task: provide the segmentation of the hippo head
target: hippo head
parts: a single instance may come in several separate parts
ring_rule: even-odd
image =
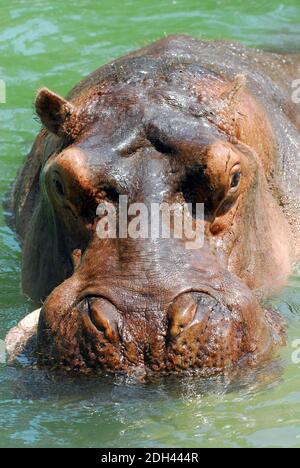
[[[254,364],[268,357],[282,340],[282,326],[276,314],[262,307],[259,300],[277,287],[289,268],[285,246],[285,222],[269,188],[268,177],[273,168],[272,150],[274,143],[271,127],[259,105],[247,90],[244,76],[226,80],[191,64],[164,64],[155,60],[134,58],[121,61],[76,87],[66,100],[44,88],[37,95],[36,109],[45,128],[39,199],[24,246],[23,281],[25,292],[36,299],[44,299],[38,330],[38,351],[40,363],[84,371],[96,370],[132,372],[138,370],[168,372],[196,369],[205,372],[216,372],[241,363]],[[129,222],[134,219],[133,213],[120,208],[120,197],[127,197],[128,206],[137,203],[149,209],[155,204],[204,204],[204,217],[200,221],[192,208],[189,214],[193,226],[202,225],[203,239],[198,248],[188,248],[187,236],[174,236],[174,218],[170,228],[171,236],[133,236],[120,234],[120,214]],[[103,217],[98,208],[106,204],[116,210],[115,236],[99,236],[98,227]]]

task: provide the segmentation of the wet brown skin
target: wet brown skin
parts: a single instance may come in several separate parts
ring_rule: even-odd
[[[253,366],[272,357],[284,342],[284,326],[280,316],[262,306],[263,300],[283,287],[300,255],[300,156],[298,108],[291,101],[291,82],[299,77],[300,56],[271,54],[226,42],[203,42],[183,35],[166,38],[101,68],[77,85],[65,100],[45,88],[38,92],[36,110],[44,125],[18,177],[11,198],[15,228],[23,243],[23,292],[36,301],[44,301],[38,329],[38,354],[40,364],[63,367],[79,371],[172,372],[195,369],[206,375],[240,365]],[[185,240],[169,239],[152,240],[112,239],[100,240],[96,234],[96,207],[102,200],[117,204],[119,194],[129,196],[129,202],[192,202],[205,203],[205,246],[198,250],[186,250]]]

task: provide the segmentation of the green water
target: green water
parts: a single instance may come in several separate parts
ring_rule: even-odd
[[[0,446],[24,446],[157,447],[199,447],[206,446],[253,447],[300,446],[300,367],[292,362],[292,342],[300,337],[300,275],[291,279],[290,286],[275,304],[288,319],[290,328],[288,345],[282,352],[281,369],[274,380],[264,381],[262,373],[235,386],[221,379],[209,382],[193,380],[167,380],[145,385],[122,380],[108,381],[74,380],[64,377],[0,366]],[[0,104],[0,191],[1,197],[11,182],[39,127],[33,118],[33,98],[37,88],[45,85],[64,95],[83,76],[109,60],[141,46],[166,34],[184,32],[202,38],[232,38],[253,46],[263,46],[271,49],[300,50],[300,0],[247,1],[153,0],[50,1],[0,0],[0,79],[5,79],[7,86],[7,104]],[[20,274],[20,249],[12,233],[5,225],[1,210],[0,227],[0,338],[33,307],[19,292]]]

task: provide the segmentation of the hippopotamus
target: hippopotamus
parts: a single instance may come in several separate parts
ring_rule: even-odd
[[[11,222],[22,244],[22,285],[24,293],[41,306],[41,311],[33,315],[31,340],[38,365],[84,373],[167,373],[198,372],[203,375],[222,373],[229,369],[255,367],[273,358],[285,342],[286,325],[278,313],[268,306],[267,299],[284,287],[300,255],[300,123],[297,104],[292,100],[293,84],[300,76],[300,54],[279,54],[248,48],[240,44],[226,41],[202,41],[182,34],[164,38],[101,67],[78,84],[65,98],[46,88],[39,89],[34,106],[43,126],[18,176],[10,196]],[[120,196],[127,196],[130,203],[204,203],[203,231],[204,238],[200,248],[187,249],[185,238],[132,238],[121,236],[103,238],[97,235],[98,206],[106,202],[118,209]],[[192,212],[193,224],[199,222]]]

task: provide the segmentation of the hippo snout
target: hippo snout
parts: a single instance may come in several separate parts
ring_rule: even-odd
[[[71,307],[65,308],[59,300],[64,298],[68,283],[55,289],[53,298],[49,297],[42,310],[38,335],[40,363],[86,372],[97,371],[119,371],[129,373],[141,368],[146,372],[179,372],[193,370],[205,373],[214,373],[236,365],[243,360],[254,361],[271,352],[275,341],[279,339],[282,330],[275,327],[274,315],[265,315],[252,296],[240,298],[240,306],[225,305],[220,295],[198,290],[181,292],[166,304],[153,301],[146,306],[138,296],[135,302],[117,301],[100,296],[86,296],[74,302]]]

